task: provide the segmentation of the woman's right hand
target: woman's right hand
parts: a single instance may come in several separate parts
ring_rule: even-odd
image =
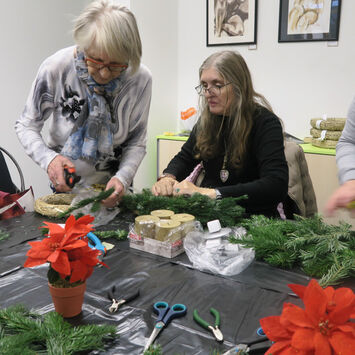
[[[64,166],[66,165],[70,168],[75,168],[74,164],[67,158],[61,155],[58,155],[49,163],[47,171],[49,178],[57,192],[66,192],[71,191],[70,187],[66,185],[64,175]]]
[[[153,185],[152,189],[152,193],[156,196],[172,196],[173,194],[174,187],[178,182],[176,179],[170,176],[167,176],[162,178]]]

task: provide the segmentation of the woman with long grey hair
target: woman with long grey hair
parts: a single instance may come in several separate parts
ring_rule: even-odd
[[[240,202],[246,209],[246,214],[263,214],[267,216],[279,216],[276,206],[286,198],[288,187],[288,168],[284,152],[284,140],[281,120],[274,114],[268,101],[254,89],[249,69],[241,55],[233,51],[223,51],[212,54],[205,60],[199,70],[200,84],[195,88],[201,98],[200,103],[200,118],[193,129],[189,138],[180,151],[172,160],[152,188],[154,195],[190,195],[194,193],[204,194],[214,199],[247,195],[247,199]]]

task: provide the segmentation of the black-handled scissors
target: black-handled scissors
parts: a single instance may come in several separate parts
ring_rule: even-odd
[[[175,304],[171,307],[169,307],[168,303],[163,301],[155,302],[153,306],[154,311],[158,316],[154,329],[144,349],[145,352],[154,341],[162,329],[173,319],[185,315],[187,311],[187,307],[183,304]]]

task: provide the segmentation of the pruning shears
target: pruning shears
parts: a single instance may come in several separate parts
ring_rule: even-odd
[[[260,338],[253,341],[249,342],[246,344],[240,343],[242,344],[238,344],[232,348],[222,354],[223,355],[246,355],[254,353],[254,350],[258,353],[260,353],[260,351],[265,351],[270,348],[271,344],[270,342],[267,338],[262,328],[260,327],[259,327],[256,332],[257,334]],[[263,342],[267,342],[263,347],[259,347],[255,349],[252,349],[251,350],[251,346],[255,344],[261,343]]]
[[[111,290],[108,292],[108,296],[109,298],[112,302],[112,304],[109,309],[110,312],[113,313],[117,311],[119,307],[123,304],[131,301],[138,297],[140,295],[140,291],[138,288],[136,291],[129,294],[125,296],[118,298],[115,295],[115,286],[113,286]]]
[[[223,335],[220,329],[219,330],[220,322],[220,316],[219,312],[215,309],[214,308],[210,308],[210,313],[214,315],[215,319],[215,322],[214,327],[200,317],[196,309],[193,312],[193,319],[200,325],[206,329],[210,330],[213,334],[217,341],[223,341]]]
[[[103,256],[105,256],[107,251],[105,247],[103,245],[100,240],[94,233],[90,232],[87,235],[88,239],[90,240],[88,244],[91,248],[96,249],[100,251],[100,255],[103,259]]]
[[[81,176],[76,175],[76,172],[75,167],[69,167],[68,165],[64,165],[64,173],[65,183],[71,188],[73,188],[75,184],[81,180]]]

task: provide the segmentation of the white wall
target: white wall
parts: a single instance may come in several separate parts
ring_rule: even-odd
[[[153,95],[149,121],[147,154],[137,174],[134,184],[137,189],[151,186],[156,176],[156,153],[155,136],[166,131],[175,131],[179,126],[179,112],[197,103],[197,96],[193,88],[198,84],[198,69],[203,60],[211,53],[225,49],[238,50],[245,58],[252,73],[256,89],[268,98],[277,114],[284,120],[286,131],[302,138],[309,134],[310,118],[320,116],[324,113],[336,116],[344,116],[354,94],[355,72],[355,29],[352,16],[355,12],[355,1],[343,1],[342,5],[339,42],[337,47],[328,47],[326,42],[277,43],[279,0],[259,0],[258,17],[257,50],[248,50],[248,46],[239,45],[215,47],[206,47],[206,0],[121,0],[123,4],[130,7],[136,16],[143,43],[143,61],[153,73]],[[27,185],[33,185],[37,197],[49,193],[47,176],[24,152],[18,141],[13,128],[15,121],[22,111],[31,84],[41,61],[56,50],[73,43],[70,32],[72,19],[90,0],[17,0],[3,3],[0,18],[0,30],[3,48],[0,63],[2,82],[0,93],[2,116],[0,135],[0,144],[12,153],[23,169]]]
[[[40,63],[48,56],[63,47],[73,44],[71,33],[73,19],[89,1],[85,0],[30,0],[14,0],[12,1],[3,1],[1,5],[0,20],[1,51],[0,60],[0,69],[1,77],[0,94],[1,116],[0,145],[10,152],[19,164],[24,174],[26,186],[33,186],[36,197],[42,196],[50,193],[47,174],[31,160],[25,153],[15,134],[14,127],[15,122],[23,110],[26,99]],[[18,174],[11,163],[8,163],[15,184],[20,188]]]
[[[329,116],[344,117],[352,98],[355,94],[355,29],[353,16],[355,12],[355,1],[342,1],[339,42],[337,47],[329,47],[326,42],[308,42],[278,43],[279,0],[258,0],[257,50],[249,50],[247,45],[241,45],[210,47],[206,47],[206,0],[178,0],[178,100],[178,109],[188,108],[191,102],[197,103],[197,97],[193,89],[198,83],[198,69],[203,60],[209,55],[214,52],[226,49],[237,50],[244,56],[252,74],[256,90],[264,95],[270,102],[276,114],[284,121],[286,131],[301,138],[309,135],[310,119],[314,117],[320,117],[325,113]]]
[[[141,36],[143,48],[143,55],[142,62],[151,70],[153,77],[153,91],[148,128],[148,133],[147,154],[140,167],[134,181],[134,188],[139,190],[145,187],[150,188],[156,179],[156,136],[166,131],[170,131],[175,128],[177,117],[178,77],[177,67],[178,65],[178,18],[177,14],[178,0],[131,0],[131,9],[136,17]]]
[[[143,61],[152,69],[154,83],[152,108],[150,112],[148,153],[134,182],[137,188],[150,187],[154,181],[156,172],[155,149],[155,135],[168,131],[176,131],[181,127],[180,112],[191,106],[197,106],[197,95],[194,88],[198,83],[198,69],[204,59],[213,52],[228,49],[237,50],[244,56],[252,74],[255,88],[269,100],[275,112],[284,121],[286,132],[302,138],[309,135],[310,119],[325,114],[329,116],[344,117],[355,91],[354,85],[355,81],[355,28],[352,15],[355,11],[355,1],[343,1],[342,5],[338,46],[332,47],[326,42],[308,42],[278,43],[279,0],[258,0],[257,50],[249,50],[248,45],[239,45],[210,47],[206,47],[206,0],[157,0],[153,1],[131,0],[132,10],[136,14],[142,35],[144,51]]]

